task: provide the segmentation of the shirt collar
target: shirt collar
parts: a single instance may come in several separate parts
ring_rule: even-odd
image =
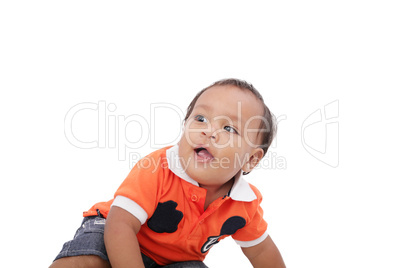
[[[182,179],[196,186],[199,186],[199,184],[189,176],[187,174],[184,170],[182,166],[180,161],[178,152],[179,148],[177,144],[167,150],[166,153],[167,160],[168,164],[168,168],[176,175]]]
[[[200,185],[186,173],[181,164],[178,153],[179,147],[177,144],[172,147],[166,150],[166,156],[168,167],[175,175],[188,182],[196,186]],[[243,178],[242,174],[236,178],[234,183],[230,192],[230,197],[234,200],[239,201],[250,202],[258,198],[257,197],[247,181]]]

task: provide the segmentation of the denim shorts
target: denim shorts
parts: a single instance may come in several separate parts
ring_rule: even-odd
[[[56,260],[63,257],[79,256],[84,255],[95,255],[100,257],[105,260],[108,260],[107,254],[104,242],[104,228],[106,219],[101,216],[91,216],[84,218],[81,225],[76,232],[73,240],[69,241],[64,244],[62,249],[55,259]]]
[[[84,218],[73,239],[74,240],[69,241],[64,244],[62,249],[55,259],[56,260],[65,257],[88,255],[95,255],[100,257],[108,262],[108,258],[104,242],[104,228],[106,220],[100,213],[99,216],[92,216]],[[183,262],[171,264],[163,267],[172,268],[208,268],[202,261],[190,261],[188,262]],[[143,261],[146,268],[157,268],[162,267],[156,264],[157,263],[147,256],[142,254]]]

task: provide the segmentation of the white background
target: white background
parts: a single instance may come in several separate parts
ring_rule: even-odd
[[[0,5],[0,85],[1,223],[2,262],[8,267],[47,267],[66,241],[72,238],[81,221],[82,213],[96,202],[109,200],[129,171],[129,159],[119,159],[114,143],[150,138],[139,148],[126,150],[144,156],[157,147],[150,142],[173,143],[180,131],[180,117],[170,109],[155,115],[155,133],[138,129],[139,123],[130,123],[100,148],[87,149],[77,148],[65,137],[65,118],[71,108],[78,104],[103,102],[117,109],[105,112],[111,121],[134,115],[141,116],[151,125],[151,103],[170,103],[184,110],[198,91],[221,78],[234,77],[247,80],[260,90],[272,111],[281,119],[277,139],[272,150],[273,159],[270,167],[257,170],[249,175],[249,180],[259,188],[264,196],[263,206],[271,235],[281,252],[288,267],[402,267],[401,250],[402,231],[400,169],[401,150],[400,103],[397,93],[401,88],[402,54],[401,24],[401,8],[396,1],[238,1],[152,1],[146,4],[129,1],[110,2],[100,1],[3,1]],[[231,239],[226,239],[212,248],[205,262],[211,267],[252,267]],[[75,136],[82,141],[98,140],[98,111],[87,110],[76,114],[71,127]],[[302,123],[313,113],[331,102],[338,103],[332,125],[340,128],[325,128],[325,120],[311,127],[302,139]],[[339,150],[326,151],[336,167],[329,165],[312,156],[303,144],[322,151],[335,145]],[[113,125],[103,120],[107,131],[113,133]],[[285,160],[285,166],[272,163]]]

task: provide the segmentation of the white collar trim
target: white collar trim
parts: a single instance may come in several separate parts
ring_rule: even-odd
[[[254,192],[251,188],[248,182],[244,179],[243,175],[243,171],[241,171],[241,175],[237,178],[236,178],[231,190],[230,195],[231,198],[237,201],[251,202],[252,201],[256,199],[257,199],[257,197]]]
[[[176,175],[182,179],[196,186],[199,186],[198,182],[197,182],[187,175],[182,166],[180,161],[178,152],[179,148],[177,144],[167,150],[166,153],[167,160],[169,169]]]
[[[242,174],[236,178],[234,183],[230,192],[230,197],[234,200],[239,201],[250,202],[258,198],[257,197],[247,181],[244,179]],[[196,186],[199,186],[199,184],[189,176],[187,174],[184,170],[180,162],[178,151],[180,146],[176,145],[170,148],[166,152],[166,157],[168,164],[168,168],[176,175],[182,179]]]

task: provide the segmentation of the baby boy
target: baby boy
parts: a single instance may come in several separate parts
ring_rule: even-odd
[[[253,170],[266,153],[275,135],[276,127],[273,117],[259,92],[249,83],[236,79],[227,79],[216,82],[198,93],[188,107],[184,123],[184,131],[178,144],[155,151],[138,162],[118,189],[113,199],[107,202],[100,202],[84,213],[84,219],[73,240],[64,244],[63,248],[51,266],[52,268],[63,267],[167,267],[171,268],[188,267],[207,267],[203,261],[209,250],[223,238],[230,236],[234,239],[254,267],[285,267],[282,257],[268,233],[261,206],[262,197],[257,188],[245,181],[244,176]]]

